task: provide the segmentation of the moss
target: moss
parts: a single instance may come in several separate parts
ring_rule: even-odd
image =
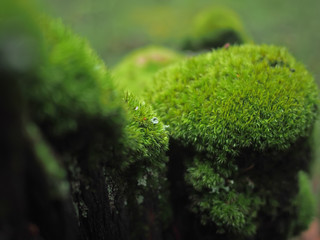
[[[178,61],[178,60],[182,59],[182,55],[171,50],[163,47],[153,46],[149,46],[136,50],[131,53],[126,57],[115,67],[114,72],[115,79],[118,85],[121,89],[128,90],[138,95],[150,88],[152,88],[153,83],[152,78],[155,72],[166,66]]]
[[[185,45],[183,49],[190,50],[196,50],[194,51],[205,50],[221,47],[228,43],[231,44],[239,44],[252,42],[248,36],[238,15],[230,9],[223,7],[211,7],[200,12],[195,16],[192,24],[190,30],[190,36]]]
[[[135,97],[131,93],[126,93],[124,99],[126,106],[128,122],[125,128],[125,133],[123,141],[125,146],[124,149],[125,150],[124,154],[128,160],[122,167],[124,170],[132,164],[136,164],[140,161],[146,161],[157,169],[157,166],[162,165],[163,155],[166,151],[168,147],[168,140],[167,131],[163,124],[149,105]],[[150,170],[152,170],[152,166]]]
[[[29,116],[40,128],[46,139],[54,148],[60,154],[67,154],[79,152],[84,149],[88,149],[95,145],[100,146],[100,142],[104,140],[105,148],[111,148],[107,145],[119,138],[124,121],[121,100],[114,89],[110,74],[103,63],[84,40],[75,35],[58,20],[54,20],[43,16],[36,19],[40,22],[40,27],[43,34],[44,44],[45,59],[42,63],[36,77],[29,81],[22,82],[22,89],[27,100]],[[89,157],[92,164],[98,159],[106,159],[113,160],[108,156],[97,156],[93,154]]]
[[[314,218],[316,213],[316,202],[312,192],[311,183],[309,177],[305,172],[301,171],[300,171],[298,176],[299,184],[299,191],[296,197],[295,202],[297,209],[298,215],[297,213],[297,218],[294,223],[294,228],[293,233],[297,234],[307,229]]]
[[[307,169],[310,159],[310,145],[308,139],[317,114],[318,92],[315,82],[301,63],[297,63],[284,47],[244,45],[218,50],[183,61],[161,71],[155,76],[155,88],[147,94],[147,99],[152,102],[154,108],[166,124],[170,125],[169,132],[171,138],[186,148],[192,149],[191,160],[185,160],[185,181],[192,188],[186,191],[191,200],[189,204],[194,213],[199,213],[202,223],[213,224],[217,230],[241,239],[255,235],[265,240],[271,230],[275,239],[286,239],[290,234],[290,223],[297,212],[293,201],[298,191],[296,176],[299,169]],[[175,151],[173,146],[169,151]]]
[[[118,184],[121,186],[129,214],[131,228],[131,237],[135,239],[150,233],[152,230],[152,225],[164,224],[162,216],[158,212],[161,205],[167,204],[166,180],[166,166],[167,158],[165,153],[168,149],[168,136],[166,128],[159,117],[158,118],[151,106],[129,93],[125,93],[124,98],[127,120],[124,130],[124,134],[120,141],[121,145],[116,147],[117,151],[115,158],[120,159],[124,159],[117,177],[119,180]],[[145,220],[146,212],[152,212],[155,216],[153,224]]]
[[[279,150],[287,148],[300,137],[308,135],[316,116],[316,105],[318,101],[317,88],[312,77],[301,64],[296,62],[293,57],[289,55],[286,49],[272,46],[260,46],[247,45],[222,49],[190,59],[168,68],[157,75],[154,89],[149,96],[165,123],[170,124],[170,131],[172,138],[179,139],[182,143],[194,145],[197,151],[206,151],[214,154],[219,149],[235,155],[240,148],[251,147],[257,150],[275,149]]]

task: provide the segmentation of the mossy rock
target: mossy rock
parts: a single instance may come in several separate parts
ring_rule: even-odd
[[[152,78],[155,73],[162,68],[180,60],[183,58],[181,54],[167,48],[158,46],[149,46],[134,51],[126,57],[115,67],[113,72],[117,85],[120,89],[127,90],[137,95],[141,95],[145,91],[153,86]]]
[[[251,43],[252,41],[246,32],[241,20],[237,14],[230,9],[223,7],[212,7],[198,13],[194,18],[193,23],[190,29],[190,35],[184,44],[183,49],[188,50],[198,51],[205,50],[210,50],[214,48],[218,48],[223,46],[226,44],[236,44]]]
[[[195,218],[231,239],[239,239],[256,236],[266,240],[272,231],[274,239],[287,239],[292,233],[291,223],[299,211],[294,201],[298,191],[298,169],[308,169],[311,158],[309,137],[317,114],[318,90],[313,78],[304,67],[291,56],[284,47],[244,45],[221,49],[186,60],[164,69],[156,75],[154,88],[147,94],[146,99],[152,103],[155,110],[168,126],[171,142],[170,148],[171,156],[170,162],[183,161],[184,177],[188,188],[185,193],[189,198],[188,205],[195,214]],[[178,159],[174,149],[185,149]]]

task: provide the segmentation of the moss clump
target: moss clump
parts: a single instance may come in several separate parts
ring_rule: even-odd
[[[154,229],[165,224],[162,214],[159,214],[159,209],[163,207],[167,203],[166,180],[166,166],[167,158],[165,154],[168,149],[168,136],[166,128],[149,105],[135,97],[131,94],[127,93],[124,98],[127,120],[124,130],[124,134],[120,141],[121,145],[116,147],[117,152],[114,156],[118,159],[124,159],[120,168],[116,173],[110,176],[114,179],[118,179],[117,185],[121,186],[120,190],[124,199],[130,220],[130,225],[131,239],[136,239],[145,238],[154,231]],[[145,216],[153,213],[155,217],[153,222],[146,221]]]
[[[179,140],[186,145],[190,144],[194,145],[197,151],[216,152],[217,148],[229,153],[236,154],[240,148],[251,147],[257,150],[275,149],[277,150],[286,149],[300,137],[308,135],[316,116],[316,106],[318,99],[317,87],[312,77],[301,64],[296,62],[292,56],[285,49],[272,46],[261,46],[245,45],[228,49],[222,49],[190,59],[160,72],[156,78],[156,85],[150,96],[154,104],[154,108],[160,113],[164,121],[170,124],[170,132],[172,137]]]
[[[130,54],[121,62],[115,67],[114,72],[115,79],[117,84],[120,88],[125,90],[129,90],[137,95],[142,93],[153,86],[152,78],[155,72],[156,72],[162,68],[169,65],[182,59],[182,55],[179,54],[169,49],[162,47],[153,46],[149,46],[135,51]]]
[[[183,48],[187,50],[196,50],[194,51],[205,50],[221,47],[228,43],[231,44],[239,44],[252,42],[247,35],[240,19],[237,14],[230,9],[222,7],[213,7],[202,11],[198,13],[194,19],[193,23],[190,30],[190,36]]]
[[[92,237],[97,239],[106,236],[110,238],[116,238],[122,230],[114,231],[110,229],[117,224],[118,218],[111,219],[108,205],[110,201],[107,195],[106,171],[108,164],[117,168],[121,163],[113,157],[113,148],[119,141],[122,134],[124,122],[123,105],[121,99],[114,90],[111,77],[103,62],[97,56],[85,41],[75,35],[58,20],[37,16],[35,18],[39,24],[43,40],[43,46],[45,58],[36,71],[33,78],[21,82],[21,87],[27,106],[28,116],[40,130],[44,139],[62,159],[72,191],[72,199],[75,205],[82,236],[84,238]],[[43,164],[49,175],[60,174],[52,159],[47,159]],[[39,142],[36,146],[36,152],[40,157],[47,154],[49,149]],[[104,228],[100,227],[103,220],[111,223]],[[37,132],[33,137],[37,138]],[[101,207],[96,211],[97,206]]]
[[[166,124],[170,125],[169,132],[172,142],[170,150],[188,148],[188,157],[181,156],[177,159],[176,154],[172,153],[170,161],[183,161],[184,172],[183,177],[190,188],[186,192],[190,200],[188,204],[194,212],[199,214],[200,220],[218,231],[238,238],[256,235],[266,240],[268,233],[272,230],[274,239],[286,239],[291,233],[291,221],[298,211],[293,200],[298,192],[297,174],[299,169],[306,169],[310,161],[310,145],[308,139],[315,120],[318,100],[317,87],[312,77],[301,64],[296,62],[286,49],[273,46],[264,46],[242,45],[219,50],[192,58],[165,69],[156,75],[154,89],[146,96],[153,104],[154,108]]]
[[[80,149],[90,136],[96,135],[97,138],[103,132],[111,138],[120,132],[123,117],[121,116],[121,99],[116,94],[113,87],[111,77],[104,64],[91,49],[85,41],[75,35],[70,31],[58,20],[52,20],[46,17],[39,18],[45,41],[45,52],[48,60],[43,63],[38,75],[38,78],[25,84],[25,90],[29,103],[29,111],[34,121],[38,124],[45,135],[55,148]]]
[[[121,169],[126,169],[132,165],[136,165],[145,169],[145,164],[149,164],[153,166],[147,171],[152,171],[154,166],[154,170],[163,165],[163,158],[164,154],[167,150],[168,141],[167,130],[163,124],[152,109],[151,106],[141,101],[129,93],[125,93],[124,100],[126,107],[127,117],[128,121],[125,127],[125,134],[123,138],[123,142],[125,146],[123,154],[126,156],[127,161],[122,165]]]

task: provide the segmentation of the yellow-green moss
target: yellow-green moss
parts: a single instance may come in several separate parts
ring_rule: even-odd
[[[115,78],[116,83],[118,87],[124,90],[128,90],[138,95],[142,93],[153,86],[153,75],[159,70],[164,67],[169,65],[182,59],[182,55],[169,49],[163,47],[155,46],[151,46],[140,49],[134,51],[122,60],[115,68],[113,73]]]
[[[199,152],[204,151],[216,153],[218,148],[226,152],[236,154],[241,148],[250,147],[256,150],[277,149],[286,149],[299,138],[308,135],[316,116],[316,106],[318,102],[318,94],[317,87],[312,77],[301,63],[296,62],[286,49],[273,46],[265,46],[244,45],[222,49],[187,60],[165,69],[156,75],[154,88],[148,96],[153,103],[154,108],[160,115],[165,123],[170,125],[170,133],[173,138],[177,139],[186,145],[191,143]]]

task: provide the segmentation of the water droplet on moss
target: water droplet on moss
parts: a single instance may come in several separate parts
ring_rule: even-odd
[[[155,117],[154,116],[151,120],[152,123],[154,124],[158,124],[159,122],[159,120]]]

